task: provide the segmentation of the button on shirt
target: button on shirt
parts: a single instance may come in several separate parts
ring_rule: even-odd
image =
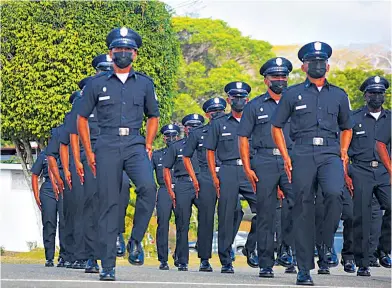
[[[249,102],[245,107],[237,133],[238,136],[247,137],[252,139],[252,145],[255,150],[263,148],[271,149],[277,148],[272,138],[271,129],[271,118],[277,107],[277,104],[268,92],[263,95],[258,96]],[[293,143],[289,136],[290,126],[290,118],[284,127],[283,132],[285,137],[287,148],[291,149]]]
[[[174,177],[189,176],[188,172],[185,168],[183,161],[183,151],[186,145],[187,139],[188,138],[184,138],[171,144],[168,149],[167,153],[164,157],[163,162],[163,166],[170,169],[174,168]],[[196,153],[191,156],[191,161],[195,174],[198,174],[199,170],[198,162],[197,158]]]
[[[49,177],[48,171],[48,167],[47,158],[44,150],[38,156],[31,169],[31,172],[36,175],[44,177],[44,182],[41,187],[40,192],[41,193],[53,198],[55,198],[52,187],[52,184]]]
[[[303,138],[322,137],[327,138],[337,138],[339,130],[344,130],[351,129],[353,126],[348,96],[343,90],[325,81],[324,85],[320,92],[316,86],[307,79],[305,82],[290,87],[283,92],[281,99],[271,119],[271,124],[280,128],[284,127],[291,116],[290,137],[295,142],[296,139]]]
[[[224,116],[214,120],[211,123],[211,127],[203,145],[206,149],[211,150],[217,150],[217,156],[221,162],[222,161],[240,159],[238,144],[237,130],[240,124],[237,119],[234,118],[230,112]]]
[[[355,126],[353,128],[353,134],[348,153],[350,157],[354,160],[370,162],[375,160],[380,161],[379,156],[375,148],[376,134],[376,130],[381,131],[378,133],[391,133],[390,127],[391,118],[389,117],[390,113],[388,113],[383,109],[377,121],[370,113],[367,106],[365,106],[353,112],[353,118]]]
[[[100,128],[116,128],[125,127],[137,130],[141,128],[144,114],[148,117],[159,117],[159,112],[153,83],[150,78],[131,69],[128,75],[127,81],[123,84],[113,71],[99,74],[95,76],[87,83],[82,92],[82,103],[77,113],[83,117],[88,118],[92,114],[95,107],[97,112],[98,124]]]
[[[389,110],[383,110],[383,111],[386,115],[387,121],[385,121],[384,120],[383,125],[377,125],[376,130],[376,134],[375,136],[376,140],[381,142],[385,144],[386,145],[390,146],[391,142],[391,111]],[[388,151],[390,151],[390,148],[388,148]]]

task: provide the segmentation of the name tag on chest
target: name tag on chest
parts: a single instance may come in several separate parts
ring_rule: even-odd
[[[365,131],[360,131],[356,132],[356,135],[360,135],[365,134]]]
[[[232,133],[222,133],[222,136],[228,136],[232,135]]]
[[[99,97],[99,101],[109,100],[111,97],[109,96],[101,96],[103,97]]]
[[[268,115],[261,115],[257,117],[259,118],[257,119],[263,119],[268,118]]]
[[[158,164],[157,166],[162,166],[162,164]]]
[[[296,106],[295,109],[298,110],[306,109],[307,107],[307,105],[299,105],[301,106]]]

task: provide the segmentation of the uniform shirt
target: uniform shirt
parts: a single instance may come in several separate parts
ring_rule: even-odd
[[[183,138],[175,142],[170,145],[166,154],[163,159],[163,166],[170,169],[174,168],[174,177],[189,176],[188,172],[185,168],[183,161],[183,151],[187,142],[187,138]],[[196,153],[191,156],[191,161],[195,174],[198,174],[199,168]]]
[[[376,134],[375,136],[376,140],[382,142],[386,145],[390,146],[391,142],[391,111],[389,110],[384,110],[383,110],[385,114],[386,112],[387,121],[382,124],[384,125],[377,125],[376,130]],[[390,148],[388,148],[388,151],[390,151]]]
[[[46,155],[49,156],[56,158],[58,167],[58,169],[62,169],[59,152],[60,144],[60,135],[65,132],[63,131],[65,128],[63,123],[62,125],[58,126],[55,130],[49,141],[48,145],[46,148]]]
[[[42,151],[38,156],[31,169],[32,173],[38,176],[42,176],[44,178],[44,182],[41,187],[40,192],[41,193],[53,198],[55,198],[54,192],[53,191],[52,184],[49,177],[47,157],[46,156],[45,151]]]
[[[194,154],[195,151],[197,151],[197,156],[199,167],[208,167],[208,165],[206,157],[206,150],[203,145],[206,137],[211,126],[210,124],[206,124],[208,125],[201,126],[194,129],[190,131],[185,147],[183,151],[183,156],[191,158]]]
[[[376,130],[383,131],[390,134],[390,121],[391,123],[390,111],[386,110],[382,110],[377,121],[370,113],[367,106],[365,106],[353,112],[353,118],[355,126],[353,128],[353,134],[348,153],[351,159],[355,160],[362,161],[370,162],[375,160],[380,161],[379,156],[375,148],[376,138]]]
[[[92,114],[95,107],[96,107],[99,128],[116,128],[125,127],[137,130],[141,128],[144,114],[148,117],[159,117],[159,112],[152,79],[143,74],[136,72],[132,68],[128,75],[127,81],[123,84],[113,71],[109,71],[105,73],[101,73],[93,77],[82,90],[82,99],[78,114],[87,119]]]
[[[333,138],[337,139],[339,129],[344,130],[351,129],[353,126],[348,96],[342,89],[331,84],[326,79],[321,91],[312,83],[308,79],[300,84],[291,86],[284,91],[276,110],[271,119],[271,124],[282,129],[291,117],[290,134],[290,138],[294,141],[300,138],[311,138],[316,137]]]
[[[160,186],[164,186],[165,184],[163,174],[163,160],[165,155],[166,155],[168,149],[166,146],[165,148],[158,150],[157,150],[153,152],[152,161],[153,170],[155,170],[155,171],[157,182]]]
[[[238,136],[247,137],[252,139],[252,145],[254,149],[266,148],[269,149],[277,148],[272,138],[271,127],[271,118],[278,105],[268,92],[263,95],[258,96],[249,102],[245,107],[237,133]],[[284,127],[283,132],[285,137],[287,148],[291,149],[293,143],[289,136],[290,128],[290,118]]]
[[[237,119],[233,117],[232,112],[215,119],[211,123],[211,127],[209,132],[206,138],[205,137],[204,147],[209,150],[217,151],[217,156],[221,162],[225,161],[230,160],[240,159],[238,144],[238,140],[237,131],[240,124]]]

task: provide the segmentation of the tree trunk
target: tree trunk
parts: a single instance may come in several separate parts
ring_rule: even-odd
[[[21,139],[22,145],[23,143],[24,150],[26,154],[26,161],[27,167],[29,170],[32,166],[34,162],[32,154],[32,148],[30,144],[29,140],[23,139]]]

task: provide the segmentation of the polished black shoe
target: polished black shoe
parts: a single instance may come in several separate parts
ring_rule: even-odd
[[[350,259],[346,260],[345,261],[342,257],[341,262],[342,266],[343,264],[344,270],[345,272],[350,273],[355,273],[356,269],[355,263],[354,260]]]
[[[179,263],[178,270],[179,271],[188,271],[188,267],[187,264],[183,264]]]
[[[178,258],[175,253],[174,255],[173,253],[172,257],[174,261],[174,266],[177,267],[179,266]]]
[[[297,271],[294,265],[290,266],[292,267],[288,267],[285,269],[285,273],[290,274],[296,274],[297,272]]]
[[[54,265],[53,260],[46,260],[45,265],[45,267],[54,267]]]
[[[129,243],[128,241],[127,249],[129,254],[128,259],[129,263],[133,265],[140,266],[144,264],[144,252],[142,247],[141,246],[140,242],[137,241],[132,239],[133,240],[130,239]]]
[[[208,260],[201,260],[201,261],[199,269],[200,272],[212,272],[213,270]]]
[[[73,263],[70,261],[65,261],[64,266],[67,268],[72,268]]]
[[[86,265],[87,261],[83,260],[78,260],[74,262],[72,266],[72,269],[85,269],[86,267]]]
[[[59,256],[58,261],[57,267],[62,268],[66,267],[65,266],[65,262],[66,263],[64,259],[61,257],[60,258]]]
[[[100,274],[99,275],[99,280],[102,281],[115,281],[115,268],[104,268]]]
[[[166,261],[162,261],[159,267],[159,270],[168,270],[170,269],[168,263]]]
[[[374,260],[369,262],[369,267],[381,267],[381,266],[378,261],[378,259],[376,259]]]
[[[320,260],[318,262],[317,260],[318,267],[319,265],[318,274],[323,275],[329,275],[330,273],[329,267],[328,266],[324,261]]]
[[[244,248],[242,251],[243,255],[247,257],[247,264],[252,268],[258,268],[259,260],[258,262],[258,257],[256,251],[249,252],[248,250]]]
[[[378,249],[377,248],[376,254],[378,258],[379,262],[379,264],[385,268],[391,268],[391,260],[390,256],[386,253]]]
[[[273,278],[274,276],[273,269],[269,267],[267,268],[260,268],[259,273],[259,277],[266,278]]]
[[[290,246],[282,244],[279,249],[279,251],[276,259],[279,264],[284,267],[291,267],[293,264],[293,258]]]
[[[222,266],[221,271],[221,273],[232,274],[234,273],[234,270],[232,264],[229,264]]]
[[[296,285],[298,285],[313,286],[314,284],[312,278],[310,275],[310,271],[300,270],[299,271],[297,275],[297,278]]]
[[[86,263],[85,269],[85,273],[99,273],[99,266],[96,260],[89,259]]]
[[[334,249],[329,247],[324,244],[323,247],[323,259],[327,266],[331,268],[332,267],[337,267],[339,263],[337,255]]]
[[[236,258],[234,249],[232,248],[230,252],[231,261],[234,262],[235,262],[235,260]]]
[[[121,232],[120,234],[118,234],[116,242],[117,253],[117,257],[123,257],[125,254],[126,248],[124,240],[123,235]]]
[[[359,267],[357,271],[357,276],[361,276],[370,277],[371,275],[369,267]]]

